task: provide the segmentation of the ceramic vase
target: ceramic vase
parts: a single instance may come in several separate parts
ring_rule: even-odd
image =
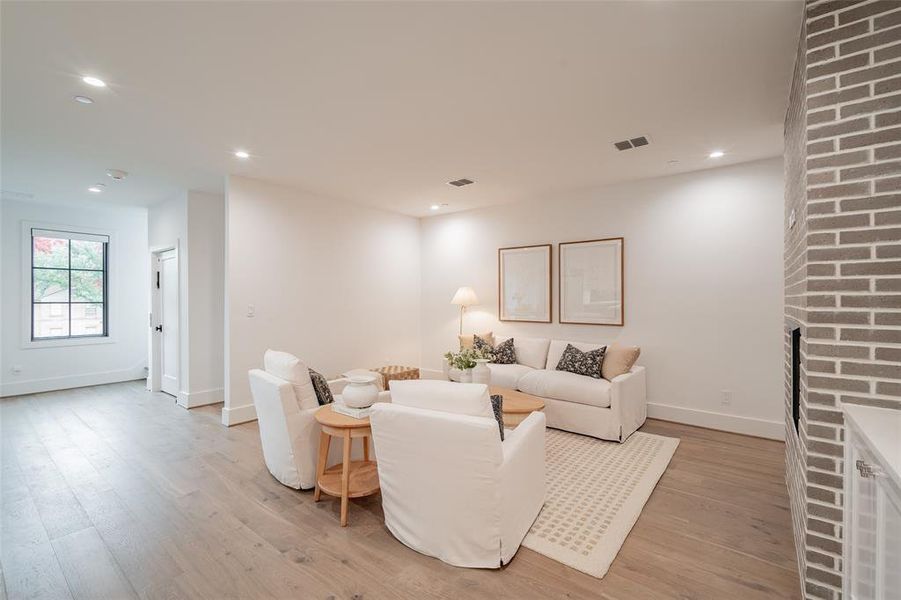
[[[464,383],[470,383],[473,381],[472,377],[473,369],[465,369],[461,371],[459,382]]]
[[[490,371],[487,366],[488,359],[477,359],[476,361],[477,365],[472,370],[471,379],[473,383],[479,383],[488,385],[490,380]]]
[[[359,375],[349,377],[349,382],[342,392],[342,397],[344,404],[352,408],[365,408],[370,406],[377,400],[379,392],[378,388],[375,383],[375,376]]]
[[[460,382],[460,379],[462,372],[461,370],[455,367],[449,367],[448,374],[448,378],[452,381],[456,382]]]

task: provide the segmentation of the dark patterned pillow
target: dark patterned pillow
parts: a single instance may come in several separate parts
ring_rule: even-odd
[[[578,349],[571,344],[568,344],[561,356],[555,370],[566,371],[581,375],[598,379],[602,379],[602,374],[601,367],[606,349],[606,347],[602,347],[592,351],[584,352]]]
[[[494,348],[494,358],[493,362],[497,364],[516,364],[516,355],[514,345],[514,338],[510,338]]]
[[[493,411],[499,427],[501,441],[504,441],[505,436],[504,433],[504,424],[502,407],[503,407],[503,395],[491,395],[490,397]]]
[[[492,357],[490,362],[497,364],[516,364],[516,358],[513,338],[509,339],[493,348],[488,342],[476,335],[474,337],[473,348],[481,351],[490,353]]]
[[[493,346],[487,341],[483,338],[477,335],[473,335],[473,350],[480,351],[492,360],[490,361],[493,362],[493,358],[495,354],[495,350]]]
[[[332,403],[334,399],[331,390],[325,377],[313,369],[309,369],[310,376],[319,405],[323,405]]]

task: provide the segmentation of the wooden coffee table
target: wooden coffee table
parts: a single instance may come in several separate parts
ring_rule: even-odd
[[[320,407],[314,415],[321,426],[321,432],[314,501],[318,502],[322,492],[341,499],[340,522],[342,527],[347,525],[348,498],[357,498],[375,494],[380,490],[376,462],[369,460],[369,439],[371,435],[370,422],[368,418],[358,419],[334,412],[331,404]],[[343,448],[342,463],[326,467],[331,437],[337,437],[343,439]],[[363,461],[351,461],[351,447],[352,439],[363,439]]]
[[[499,395],[503,396],[502,408],[504,417],[504,426],[514,427],[521,423],[531,412],[544,410],[545,404],[541,398],[513,389],[496,386],[489,386],[489,393],[492,395]]]

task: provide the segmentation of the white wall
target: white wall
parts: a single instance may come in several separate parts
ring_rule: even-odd
[[[649,415],[671,420],[777,438],[782,437],[782,220],[783,174],[781,158],[735,166],[635,182],[594,190],[557,195],[543,201],[501,206],[423,219],[421,227],[422,267],[422,366],[439,370],[442,353],[455,347],[459,310],[449,302],[458,286],[471,285],[483,303],[467,312],[465,332],[491,330],[507,335],[605,342],[616,339],[642,347],[641,363],[647,367]],[[557,322],[557,242],[625,236],[625,327],[562,325]],[[502,247],[553,242],[554,324],[517,324],[497,322],[497,248]],[[731,405],[721,404],[722,390],[733,391]]]
[[[0,265],[0,280],[2,284],[2,324],[0,330],[2,353],[0,360],[0,395],[5,396],[144,378],[146,364],[147,324],[149,282],[146,277],[147,209],[118,207],[88,208],[4,200],[2,204],[2,235]],[[63,228],[91,230],[109,230],[112,234],[109,259],[110,343],[56,347],[25,347],[23,341],[29,334],[29,324],[23,318],[23,304],[31,303],[28,285],[23,285],[23,252],[26,246],[22,238],[22,221],[38,222]],[[12,373],[15,367],[22,369],[19,374]]]
[[[224,196],[220,194],[209,194],[191,191],[188,195],[188,246],[189,316],[188,333],[189,361],[189,386],[188,407],[224,401],[224,325],[225,211]]]
[[[149,207],[149,246],[150,250],[177,247],[179,252],[179,382],[178,403],[187,408],[222,402],[224,395],[224,343],[223,339],[224,319],[224,199],[222,195],[189,191],[179,193],[173,198]]]
[[[223,423],[232,424],[255,418],[247,377],[248,370],[260,366],[266,348],[289,351],[303,358],[309,366],[330,377],[349,369],[392,363],[419,365],[420,312],[419,225],[417,219],[344,202],[337,201],[243,177],[231,176],[227,185],[226,332],[226,391]],[[255,316],[248,317],[248,305],[254,306]]]

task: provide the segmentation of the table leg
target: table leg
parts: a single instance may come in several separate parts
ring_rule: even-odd
[[[349,489],[349,482],[351,455],[351,441],[350,430],[345,430],[343,442],[343,459],[342,468],[341,491],[341,527],[347,526],[348,499]]]
[[[367,436],[362,438],[363,442],[363,449],[364,461],[370,461],[370,438]]]
[[[321,495],[321,490],[319,484],[320,479],[325,472],[330,444],[330,436],[324,432],[321,432],[320,437],[319,451],[316,475],[316,482],[314,496],[314,502],[318,502]]]

